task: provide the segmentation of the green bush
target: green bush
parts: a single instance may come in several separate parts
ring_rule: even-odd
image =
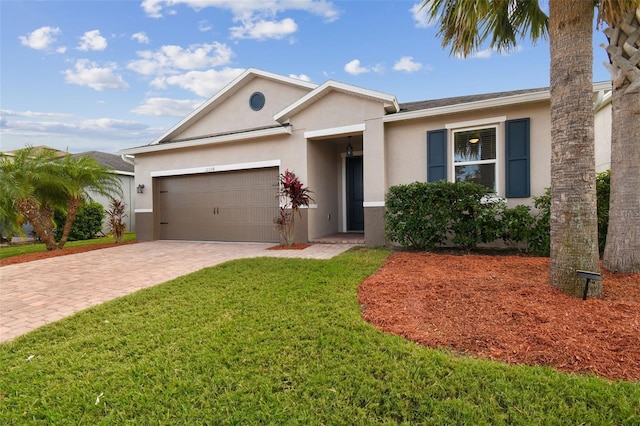
[[[102,223],[105,217],[105,212],[103,207],[100,203],[94,202],[89,202],[82,205],[79,210],[70,232],[68,240],[73,241],[86,240],[94,238],[102,229]],[[55,231],[56,235],[56,239],[60,240],[66,218],[64,214],[57,212],[54,217],[55,222],[58,226]]]
[[[419,182],[415,182],[410,184],[393,186],[389,189],[386,199],[386,210],[385,215],[387,237],[405,247],[421,250],[430,250],[446,242],[448,219],[447,211],[449,207],[445,194],[444,186],[440,183],[430,184]]]
[[[450,241],[457,247],[467,251],[474,249],[479,243],[488,243],[501,238],[506,244],[523,252],[543,256],[550,256],[550,236],[551,192],[549,187],[542,196],[534,197],[535,214],[529,206],[520,205],[513,208],[507,208],[503,200],[496,197],[485,187],[471,183],[452,183],[442,181],[435,183],[423,183],[419,182],[391,187],[387,195],[385,216],[387,237],[403,246],[420,250],[431,250]],[[599,249],[602,255],[605,246],[609,214],[610,180],[610,170],[596,175]]]
[[[534,197],[534,205],[536,209],[536,213],[532,215],[530,206],[520,205],[513,208],[507,208],[502,212],[501,219],[501,237],[507,245],[518,248],[521,252],[530,253],[542,256],[549,256],[550,250],[550,189],[546,189],[544,196]]]
[[[451,204],[448,212],[449,218],[448,231],[453,236],[451,240],[455,246],[467,252],[474,249],[481,243],[489,243],[500,237],[501,225],[499,217],[505,206],[504,200],[496,196],[486,186],[468,182],[463,183],[448,183],[448,199]]]
[[[436,183],[415,182],[407,185],[398,185],[390,188],[386,198],[386,230],[388,238],[404,246],[420,250],[430,250],[445,244],[449,237],[454,245],[467,251],[471,250],[479,244],[494,241],[500,234],[499,214],[504,207],[503,201],[492,197],[490,190],[483,186],[472,183],[452,183],[441,181]]]
[[[596,177],[597,203],[598,236],[599,248],[600,255],[604,254],[604,251],[608,229],[610,196],[610,170],[605,171],[607,172],[598,173]]]

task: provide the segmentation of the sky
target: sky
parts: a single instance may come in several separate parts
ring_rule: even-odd
[[[486,48],[467,58],[455,57],[437,36],[437,27],[418,9],[419,0],[359,0],[341,1],[315,0],[130,0],[122,1],[0,0],[0,150],[5,151],[41,145],[73,153],[96,151],[115,153],[123,149],[149,144],[250,67],[319,84],[332,80],[394,95],[400,103],[456,96],[549,86],[549,42],[521,40],[516,51],[505,54]],[[602,64],[608,58],[600,44],[607,40],[599,29],[594,31],[594,81],[606,81],[611,78]]]

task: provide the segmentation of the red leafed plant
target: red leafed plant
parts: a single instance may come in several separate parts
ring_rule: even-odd
[[[280,174],[279,179],[279,188],[277,196],[280,201],[279,215],[274,219],[278,232],[280,236],[288,247],[293,246],[295,215],[301,216],[300,207],[307,206],[314,201],[310,195],[313,192],[303,185],[295,174],[287,169],[284,173]]]

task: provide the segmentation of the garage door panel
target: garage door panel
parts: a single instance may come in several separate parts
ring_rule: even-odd
[[[278,168],[262,169],[159,178],[157,182],[158,212],[161,239],[178,239],[224,241],[247,241],[278,242],[278,236],[272,220],[278,213],[278,201],[276,196],[278,173]]]

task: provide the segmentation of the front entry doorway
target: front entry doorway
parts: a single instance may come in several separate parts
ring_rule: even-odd
[[[364,231],[364,209],[363,204],[364,200],[363,179],[363,156],[354,156],[352,157],[346,157],[346,173],[347,231]]]

